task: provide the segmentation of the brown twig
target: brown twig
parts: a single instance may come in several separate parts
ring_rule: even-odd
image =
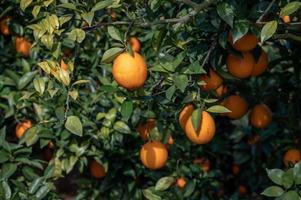
[[[273,2],[272,0],[266,9],[258,19],[256,22],[256,23],[260,23],[264,17],[272,7],[276,0],[273,0]]]

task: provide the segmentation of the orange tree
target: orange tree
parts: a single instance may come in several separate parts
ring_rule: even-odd
[[[135,1],[105,0],[101,1],[63,0],[11,0],[0,2],[0,47],[0,115],[0,199],[61,199],[73,197],[79,199],[262,199],[264,195],[281,199],[299,200],[300,166],[291,167],[301,159],[300,149],[301,83],[300,59],[301,25],[300,1],[212,0],[165,0]],[[266,168],[284,168],[288,170],[273,169],[266,172]],[[271,186],[269,178],[276,184],[281,186]]]

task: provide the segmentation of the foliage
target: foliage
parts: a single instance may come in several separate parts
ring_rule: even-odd
[[[285,150],[300,144],[301,97],[300,44],[300,2],[295,1],[201,0],[160,0],[143,1],[139,0],[89,0],[12,0],[0,2],[1,18],[11,16],[9,27],[11,36],[0,35],[0,128],[0,199],[62,199],[64,195],[74,195],[78,199],[242,199],[260,199],[260,192],[270,184],[264,168],[282,167],[282,156]],[[238,56],[242,54],[233,49],[226,38],[230,31],[235,42],[250,32],[260,38],[260,45],[269,55],[269,70],[260,76],[238,79],[228,73],[225,63],[229,52]],[[141,54],[146,59],[148,67],[148,78],[143,87],[136,90],[127,90],[119,86],[112,76],[112,60],[125,51],[134,54],[127,40],[131,35],[141,40]],[[167,145],[170,134],[174,139],[174,144],[168,146],[169,157],[166,166],[160,170],[152,171],[143,166],[139,158],[139,151],[144,142],[137,132],[137,126],[148,118],[156,118],[156,128],[151,131],[151,138],[157,138]],[[247,100],[250,108],[259,103],[268,104],[273,113],[273,121],[266,129],[257,129],[249,125],[248,114],[237,120],[231,120],[220,115],[230,110],[220,105],[221,100],[232,94],[239,94]],[[178,122],[179,113],[185,104],[193,102],[198,110],[191,116],[195,130],[200,128],[201,116],[199,111],[209,111],[214,117],[217,131],[213,140],[206,145],[195,145],[187,139]],[[268,170],[268,175],[276,185],[264,191],[266,196],[295,195],[292,179],[297,185],[299,164],[287,171]],[[226,95],[218,98],[215,91],[204,92],[201,87],[204,83],[199,76],[206,74],[209,68],[215,69],[223,78],[229,89]],[[89,164],[93,159],[102,164],[107,172],[105,178],[100,180],[92,177],[89,171]],[[32,46],[28,57],[16,52],[16,38],[22,36],[31,42]],[[16,125],[29,118],[34,124],[19,140],[15,135]],[[208,172],[192,161],[201,157],[211,160],[211,168]],[[187,184],[182,190],[173,184],[178,177],[185,177]],[[238,176],[231,173],[233,163],[240,165],[241,171]],[[292,20],[289,24],[282,22],[281,16],[290,15]],[[244,185],[248,190],[246,195],[239,194],[239,185]],[[68,65],[68,71],[60,68],[62,59]],[[259,58],[257,47],[251,52]],[[55,147],[48,147],[51,142]]]

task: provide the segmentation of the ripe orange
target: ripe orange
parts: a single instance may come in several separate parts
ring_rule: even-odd
[[[32,44],[23,37],[18,37],[16,38],[15,47],[17,52],[22,54],[24,57],[28,57],[30,52],[31,45]]]
[[[93,160],[90,165],[90,172],[93,177],[98,178],[103,178],[106,174],[104,167],[96,161],[94,160]]]
[[[221,85],[215,90],[217,97],[221,97],[222,96],[228,92],[228,87],[224,85]]]
[[[243,185],[239,185],[239,194],[243,196],[244,195],[246,195],[248,191],[247,192],[247,188]]]
[[[255,66],[255,61],[253,55],[249,52],[244,52],[243,54],[242,52],[243,58],[240,58],[235,56],[231,54],[228,55],[226,62],[227,68],[229,72],[230,73],[234,76],[238,78],[246,78],[250,76],[253,70],[254,64]]]
[[[233,44],[233,39],[231,31],[228,35],[228,40],[230,44],[231,44],[233,48],[239,51],[245,52],[243,51],[249,51],[255,48],[257,44],[259,41],[257,37],[255,35],[248,33],[241,38],[239,39]]]
[[[134,37],[130,37],[128,42],[130,43],[131,47],[134,52],[140,52],[141,48],[141,44],[139,40],[137,39],[139,38]]]
[[[209,171],[211,167],[211,163],[209,159],[205,158],[200,158],[196,159],[192,162],[195,164],[201,165],[200,166],[204,172],[208,172]]]
[[[186,181],[182,176],[180,179],[179,177],[176,181],[176,185],[180,188],[183,189],[186,185]]]
[[[133,56],[129,53],[125,52],[121,54],[114,60],[113,65],[112,73],[115,80],[119,85],[127,89],[132,90],[139,88],[143,86],[147,78],[147,68],[146,63],[143,57],[139,54],[135,52],[134,51]]]
[[[60,64],[61,69],[68,71],[66,70],[68,70],[68,66],[64,61],[62,58]]]
[[[172,136],[170,135],[168,139],[167,144],[170,145],[174,144],[174,140]]]
[[[27,129],[31,128],[32,126],[32,122],[30,120],[26,120],[16,126],[15,133],[17,137],[17,138],[21,138],[23,136]]]
[[[233,164],[232,167],[232,174],[234,175],[238,175],[240,171],[240,166],[236,164]]]
[[[223,100],[224,101],[220,104],[227,108],[231,111],[230,113],[226,113],[225,116],[227,116],[232,119],[236,119],[240,118],[246,114],[248,110],[248,105],[245,99],[237,95],[232,95]]]
[[[8,25],[10,20],[13,18],[9,16],[7,17],[5,17],[1,19],[0,24],[0,32],[5,36],[7,36],[11,34],[10,30]]]
[[[286,150],[286,154],[285,152],[283,159],[283,162],[286,167],[289,167],[292,163],[293,165],[297,163],[301,160],[301,153],[299,149],[291,149],[287,151]]]
[[[165,145],[158,141],[150,141],[145,144],[142,147],[140,151],[140,158],[144,166],[148,168],[153,170],[162,168],[163,167],[164,167],[168,158],[168,152]]]
[[[290,16],[288,15],[284,16],[283,15],[282,19],[284,23],[290,23],[291,19],[290,21]]]
[[[204,91],[207,91],[217,89],[223,82],[223,78],[212,69],[210,67],[209,74],[210,75],[201,75],[201,78],[199,78],[207,84],[201,86]]]
[[[140,123],[138,126],[137,130],[139,133],[140,137],[144,140],[148,140],[149,136],[149,135],[152,130],[156,125],[156,120],[152,118],[148,119],[147,120],[147,121],[143,123]]]
[[[262,49],[262,52],[257,62],[255,62],[251,75],[253,76],[257,76],[263,73],[267,69],[269,61],[268,60],[268,56]]]
[[[211,115],[207,112],[206,111],[202,111],[202,115],[200,123],[200,127],[198,133],[195,130],[192,123],[192,116],[190,115],[185,126],[185,133],[189,140],[197,144],[205,144],[211,141],[213,138],[215,134],[216,129],[215,122]]]
[[[251,125],[257,128],[265,128],[271,123],[272,119],[272,113],[269,108],[269,107],[264,104],[258,104],[260,105],[256,105],[252,110],[250,115],[250,119]]]
[[[185,106],[180,113],[179,117],[179,121],[180,125],[182,128],[183,129],[185,129],[185,127],[189,117],[191,116],[194,110],[194,105],[192,104],[189,104],[185,105]]]

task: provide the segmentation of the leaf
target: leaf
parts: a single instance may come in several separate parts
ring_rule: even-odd
[[[115,58],[116,57],[124,51],[124,49],[118,47],[114,47],[114,48],[109,49],[106,51],[105,52],[103,55],[101,62],[105,63],[109,63],[113,61]]]
[[[220,17],[230,26],[233,27],[233,23],[234,17],[235,15],[233,6],[232,6],[229,4],[225,2],[223,2],[217,5],[217,12]]]
[[[179,53],[173,61],[172,63],[173,69],[176,69],[182,62],[186,55],[186,52],[182,52],[180,53]]]
[[[115,130],[119,132],[128,134],[132,132],[131,131],[127,124],[122,121],[118,121],[116,122],[115,122],[113,127],[114,129]]]
[[[60,68],[59,72],[58,70],[59,79],[64,85],[68,86],[70,83],[70,77],[69,72]]]
[[[51,50],[53,45],[53,35],[47,34],[45,36],[44,34],[41,38],[41,41],[44,46],[48,49]]]
[[[127,122],[130,117],[133,111],[133,105],[132,101],[124,101],[121,106],[121,114],[123,118],[124,118]]]
[[[64,3],[57,6],[61,7],[73,10],[78,11],[75,5],[71,3]]]
[[[37,192],[35,195],[35,197],[39,200],[44,198],[50,190],[48,187],[49,186],[42,186]]]
[[[21,0],[20,3],[20,7],[22,11],[26,11],[25,10],[32,2],[32,0]]]
[[[45,82],[43,78],[36,78],[35,80],[34,78],[34,82],[33,80],[35,90],[41,95],[44,93],[45,89]]]
[[[196,132],[198,133],[200,128],[201,122],[202,112],[201,108],[198,108],[194,110],[192,114],[191,121],[192,119],[192,124]]]
[[[175,77],[174,78],[174,82],[177,88],[178,88],[182,91],[180,92],[185,92],[185,90],[188,84],[188,77],[185,75],[179,75]]]
[[[288,189],[293,185],[294,181],[294,173],[293,175],[294,171],[293,168],[288,169],[283,175],[282,178],[282,184],[286,190],[287,189]]]
[[[112,38],[121,42],[122,42],[121,34],[120,33],[118,29],[117,29],[113,26],[109,26],[108,29],[108,33]]]
[[[210,107],[205,111],[207,111],[213,113],[227,113],[231,112],[230,110],[223,106],[219,105],[215,105]]]
[[[39,138],[38,133],[37,135],[38,131],[37,127],[33,127],[29,129],[28,129],[24,135],[22,139],[22,141],[25,141],[27,146],[31,146],[37,142]],[[21,141],[20,142],[21,144]]]
[[[37,17],[40,11],[41,6],[34,6],[33,11],[32,9],[32,14],[34,17],[35,19]]]
[[[277,25],[278,27],[277,21],[273,20],[275,21],[271,21],[265,24],[261,31],[261,42],[263,42],[272,37],[276,31],[277,29]]]
[[[69,116],[66,121],[65,126],[65,128],[71,132],[72,133],[79,136],[82,136],[83,132],[83,129],[82,124],[80,120],[77,116]]]
[[[0,175],[0,180],[8,179],[8,178],[14,174],[17,169],[17,165],[12,163],[4,163],[1,168]]]
[[[204,102],[209,103],[214,103],[218,101],[218,99],[204,99]]]
[[[90,27],[92,24],[92,23],[94,16],[94,12],[87,12],[89,13],[84,13],[81,15],[82,17],[88,24]]]
[[[295,12],[301,7],[301,2],[297,1],[294,1],[289,3],[281,9],[280,13],[280,17],[284,17],[284,16],[293,14]]]
[[[301,185],[301,161],[300,161],[296,164],[295,165],[293,169],[294,178],[295,184],[299,185],[300,183]]]
[[[145,198],[149,200],[161,200],[161,197],[155,194],[149,189],[145,189],[143,190],[142,191],[142,192]]]
[[[282,179],[284,172],[283,170],[279,169],[270,169],[272,170],[266,169],[268,176],[273,182],[279,185],[282,185]]]
[[[41,185],[42,181],[43,181],[42,177],[38,177],[40,178],[35,179],[32,183],[29,189],[29,193],[32,194],[34,194]]]
[[[68,95],[70,95],[73,100],[76,100],[77,99],[79,95],[77,90],[71,90],[73,91],[69,91]]]
[[[281,196],[284,192],[284,191],[281,187],[277,186],[271,186],[267,188],[260,194],[263,195],[264,195],[268,197],[277,197]]]
[[[166,94],[165,95],[168,100],[171,100],[176,90],[176,89],[175,85],[172,85],[166,90]]]
[[[156,184],[155,189],[156,190],[163,191],[167,189],[175,182],[175,178],[173,177],[163,177],[159,179]]]
[[[282,200],[300,200],[298,193],[295,191],[291,191],[293,190],[289,191],[283,194],[281,197]]]
[[[32,71],[34,72],[29,72],[24,75],[19,79],[18,84],[18,89],[21,90],[28,84],[32,81],[37,72],[38,71]]]
[[[234,26],[232,30],[233,43],[234,43],[239,39],[245,35],[247,32],[248,34],[249,26],[249,21],[245,20],[238,20],[234,22]]]
[[[6,181],[2,181],[1,184],[2,189],[3,187],[5,198],[5,200],[10,200],[11,198],[11,193],[12,195],[10,187]]]
[[[96,4],[94,6],[91,10],[92,12],[100,10],[105,8],[113,4],[115,2],[112,0],[103,0],[101,1],[100,1]]]
[[[70,32],[68,34],[69,39],[73,41],[78,41],[76,42],[81,43],[85,38],[86,34],[84,30],[77,28],[74,29]]]
[[[78,80],[72,84],[72,86],[82,84],[91,82],[88,80]]]
[[[185,188],[184,197],[190,197],[193,192],[194,192],[196,184],[195,185],[195,181],[189,181]]]

